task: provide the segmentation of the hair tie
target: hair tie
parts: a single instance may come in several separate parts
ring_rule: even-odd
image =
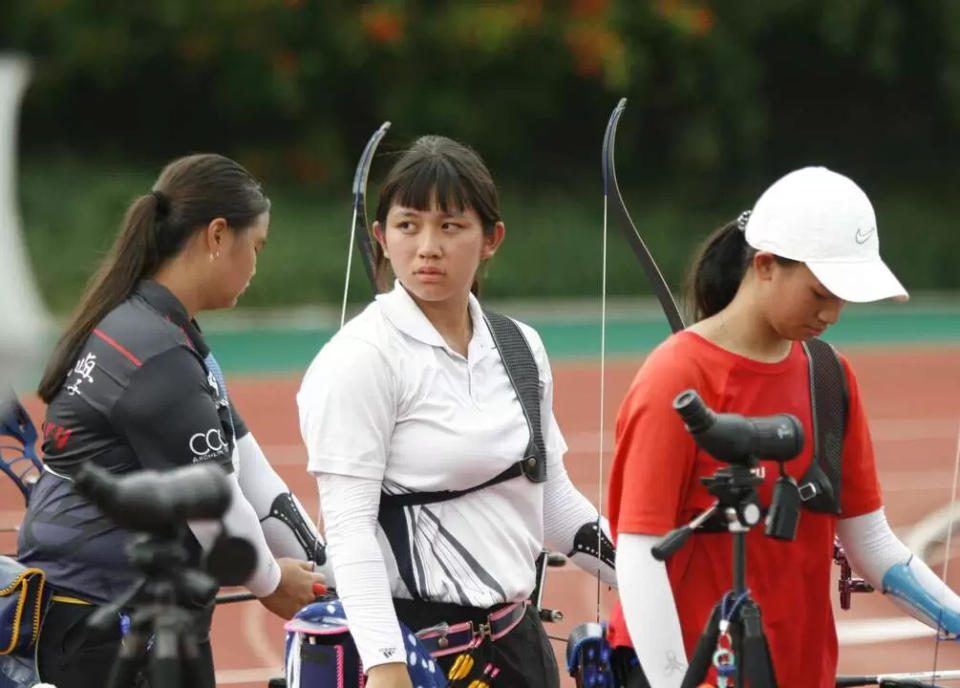
[[[153,190],[149,193],[155,198],[156,206],[156,215],[158,219],[162,219],[169,213],[169,201],[163,192],[157,190]]]
[[[737,223],[737,227],[741,232],[745,232],[747,224],[752,212],[751,210],[745,210],[738,216]]]

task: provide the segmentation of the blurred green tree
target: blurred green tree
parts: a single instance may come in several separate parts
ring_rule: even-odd
[[[922,164],[956,148],[960,107],[960,5],[950,0],[768,0],[760,4],[725,0],[504,0],[488,2],[420,0],[355,3],[341,0],[157,0],[148,4],[111,0],[25,0],[0,6],[0,46],[25,51],[36,59],[36,79],[26,101],[25,134],[27,147],[150,156],[197,148],[226,150],[241,156],[262,174],[283,174],[314,184],[342,180],[349,172],[358,146],[380,120],[391,119],[405,136],[437,130],[476,144],[502,177],[568,179],[583,173],[585,161],[594,161],[602,122],[620,94],[631,98],[630,120],[638,124],[624,129],[623,145],[649,180],[686,175],[712,183],[758,169],[765,174],[803,153],[894,167],[906,158]]]

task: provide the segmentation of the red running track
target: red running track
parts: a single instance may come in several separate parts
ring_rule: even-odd
[[[891,350],[853,350],[848,353],[859,379],[871,423],[888,518],[901,537],[909,534],[913,525],[950,502],[960,419],[960,349],[939,346]],[[879,594],[855,596],[852,611],[835,610],[841,637],[841,672],[866,673],[932,670],[935,647],[932,632],[917,637],[916,628]],[[316,487],[305,471],[305,451],[300,444],[294,396],[300,377],[262,378],[228,379],[232,398],[274,465],[310,511],[317,514]],[[253,601],[221,607],[215,615],[213,636],[219,684],[247,688],[264,688],[268,676],[280,674],[283,642],[282,623]],[[555,364],[556,414],[570,447],[565,463],[575,484],[596,504],[598,498],[600,438],[599,367],[595,362]],[[562,609],[566,621],[548,626],[549,633],[565,638],[572,625],[596,618],[598,590],[594,579],[572,567],[553,569],[546,584],[545,606]],[[641,359],[620,359],[607,364],[604,423],[604,479],[611,453],[613,418]],[[0,484],[0,527],[16,525],[23,510],[18,496],[9,484]],[[960,668],[960,645],[944,641],[939,644],[938,668]],[[960,558],[954,556],[948,579],[953,589],[960,589]],[[603,589],[600,595],[601,615],[607,612],[616,593]],[[11,551],[12,535],[0,535],[0,551]],[[41,407],[35,400],[27,400],[31,413],[39,420]],[[801,685],[783,676],[780,685]],[[561,667],[563,645],[555,642]]]

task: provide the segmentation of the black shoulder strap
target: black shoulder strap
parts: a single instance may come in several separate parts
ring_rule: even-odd
[[[814,456],[809,469],[800,481],[800,494],[805,508],[815,512],[839,514],[841,507],[841,488],[843,444],[848,412],[848,393],[847,382],[843,367],[834,348],[825,341],[815,338],[802,343],[808,359],[813,430]]]
[[[541,430],[540,381],[538,367],[528,343],[516,322],[510,318],[485,309],[484,314],[489,329],[515,391],[528,424],[531,437],[521,465],[524,475],[533,482],[546,482],[546,456]]]
[[[485,319],[529,426],[531,438],[522,459],[497,475],[481,484],[460,490],[447,490],[390,494],[386,493],[381,494],[380,512],[381,522],[388,511],[404,507],[429,504],[447,501],[523,475],[533,482],[544,482],[546,478],[546,456],[541,431],[539,371],[531,350],[518,325],[511,318],[489,311],[484,311]]]

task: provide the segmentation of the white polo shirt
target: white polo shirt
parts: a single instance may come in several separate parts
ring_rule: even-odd
[[[311,474],[328,473],[381,480],[386,493],[466,489],[485,482],[521,459],[530,439],[529,427],[476,299],[471,293],[468,307],[474,327],[466,358],[451,349],[398,281],[391,292],[380,296],[327,343],[309,367],[297,397]],[[380,525],[377,534],[394,597],[411,598],[411,585],[422,599],[480,607],[525,599],[534,588],[534,562],[543,544],[543,485],[518,477],[447,502],[403,508],[404,523],[391,523],[389,539]],[[546,448],[548,473],[560,464],[567,448],[552,413],[553,384],[546,352],[536,330],[518,322],[537,362],[540,376],[542,433]]]

